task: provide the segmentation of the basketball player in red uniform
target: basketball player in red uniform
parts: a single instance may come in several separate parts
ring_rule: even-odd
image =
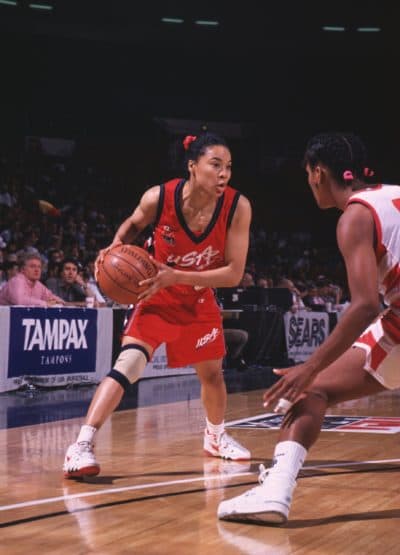
[[[126,389],[140,378],[155,349],[165,341],[169,367],[194,366],[201,383],[201,396],[206,414],[206,425],[204,435],[204,449],[208,455],[235,460],[250,458],[250,452],[227,434],[224,428],[224,417],[227,393],[222,371],[222,362],[225,352],[222,319],[212,288],[236,286],[244,273],[248,248],[251,207],[247,198],[228,185],[231,175],[231,153],[224,140],[212,134],[205,134],[199,137],[187,136],[184,141],[189,179],[174,179],[160,186],[152,187],[145,192],[132,215],[121,224],[110,247],[122,243],[132,243],[141,231],[152,224],[154,228],[154,260],[159,268],[155,278],[144,282],[148,287],[136,306],[124,331],[121,351],[111,371],[97,389],[76,442],[67,449],[64,465],[64,476],[79,477],[98,474],[100,468],[93,451],[95,433],[119,404]],[[104,256],[105,249],[99,256]]]
[[[365,177],[371,176],[371,172],[366,166],[365,147],[359,138],[350,134],[331,133],[317,135],[309,141],[305,154],[304,162],[309,184],[319,207],[323,209],[335,207],[343,211],[337,226],[337,241],[346,266],[351,302],[331,334],[306,362],[290,368],[274,371],[282,377],[264,394],[264,406],[275,406],[275,411],[285,413],[271,469],[260,468],[259,485],[241,495],[222,502],[218,508],[218,517],[222,519],[281,524],[287,521],[297,475],[303,464],[308,449],[317,441],[327,407],[345,401],[400,387],[400,187],[393,185],[366,186]]]

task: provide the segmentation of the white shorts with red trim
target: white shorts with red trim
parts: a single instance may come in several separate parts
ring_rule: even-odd
[[[395,389],[400,387],[400,316],[391,310],[388,310],[380,315],[378,319],[371,324],[352,346],[361,347],[366,352],[366,360],[364,368],[369,373],[387,389]]]

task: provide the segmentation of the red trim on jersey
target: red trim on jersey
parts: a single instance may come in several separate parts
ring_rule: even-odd
[[[389,291],[399,284],[400,282],[400,264],[398,264],[395,266],[388,272],[383,280],[383,284],[387,291]]]
[[[381,223],[378,216],[376,211],[372,205],[363,199],[355,197],[348,200],[346,207],[354,203],[358,203],[363,205],[369,209],[373,217],[377,236],[377,244],[375,248],[376,257],[378,264],[382,258],[383,258],[387,251],[385,247],[382,242],[382,230]],[[380,186],[375,189],[381,188],[383,186]],[[360,190],[356,192],[361,192]]]

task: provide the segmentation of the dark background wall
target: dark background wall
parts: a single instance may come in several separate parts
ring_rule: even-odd
[[[139,3],[128,0],[49,0],[52,11],[32,10],[24,0],[15,7],[0,6],[0,121],[0,145],[4,151],[19,145],[24,135],[62,136],[76,139],[81,157],[100,159],[106,172],[119,172],[123,183],[130,180],[133,186],[127,202],[132,204],[143,189],[173,173],[168,145],[179,137],[160,123],[166,118],[195,121],[192,132],[197,132],[200,125],[235,124],[240,131],[229,137],[234,155],[234,183],[254,200],[255,220],[269,229],[311,229],[321,241],[334,241],[334,225],[338,215],[335,211],[321,212],[317,210],[309,193],[300,163],[306,140],[313,133],[329,129],[350,130],[360,133],[368,145],[377,178],[389,182],[400,181],[398,160],[399,92],[396,78],[400,51],[397,38],[400,10],[396,2],[380,1],[327,2],[305,1],[189,2],[153,2]],[[219,21],[217,28],[201,27],[193,23],[198,18]],[[182,17],[182,25],[167,25],[160,22],[162,16]],[[343,25],[346,32],[327,33],[321,30],[323,25]],[[362,33],[356,30],[361,26],[379,26],[379,33]]]

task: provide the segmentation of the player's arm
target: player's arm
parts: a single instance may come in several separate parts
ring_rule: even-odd
[[[264,395],[264,406],[275,405],[281,397],[293,403],[300,397],[302,393],[312,382],[317,374],[334,361],[347,350],[379,313],[380,309],[378,290],[378,277],[376,259],[374,248],[374,224],[372,215],[368,208],[360,204],[351,204],[340,218],[337,230],[338,245],[343,256],[346,268],[351,301],[345,312],[332,332],[303,364],[283,369],[275,369],[274,373],[282,376]]]
[[[95,262],[95,278],[97,281],[98,266],[102,261],[105,255],[111,248],[120,244],[129,243],[133,243],[136,238],[142,230],[155,221],[156,217],[160,193],[160,186],[154,186],[147,190],[143,195],[139,203],[132,213],[119,227],[110,245],[104,249],[100,250]]]
[[[350,304],[334,329],[321,346],[311,356],[307,363],[317,371],[322,370],[347,350],[379,313],[380,309],[378,286],[378,275],[374,243],[374,223],[372,214],[368,208],[358,203],[354,203],[349,206],[340,218],[337,229],[337,241],[345,263],[350,294]]]
[[[229,287],[236,286],[240,281],[244,272],[247,257],[249,242],[249,233],[251,218],[251,207],[247,198],[241,195],[239,198],[235,212],[230,226],[227,232],[225,251],[224,255],[225,261],[225,265],[220,268],[198,272],[174,270],[176,277],[176,283],[183,284],[218,288],[219,287]]]
[[[138,234],[149,225],[155,221],[156,217],[160,194],[160,186],[154,186],[146,191],[141,198],[140,202],[129,217],[122,222],[115,234],[112,245],[124,243],[133,243]]]

